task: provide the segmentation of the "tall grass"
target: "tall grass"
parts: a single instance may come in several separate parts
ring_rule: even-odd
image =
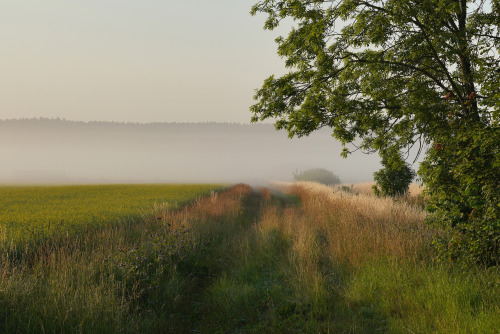
[[[200,199],[182,209],[172,210],[168,208],[172,205],[157,205],[152,213],[136,211],[138,218],[102,225],[90,226],[83,232],[48,237],[42,242],[21,244],[4,240],[0,254],[0,332],[16,333],[67,332],[83,332],[87,333],[106,332],[137,332],[149,322],[145,314],[147,308],[136,303],[140,293],[138,284],[130,286],[123,269],[124,258],[133,254],[143,245],[150,243],[151,234],[166,228],[171,235],[194,214],[198,213],[206,202],[212,203],[219,193],[214,191],[208,198]],[[201,214],[217,214],[221,211],[229,211],[227,206],[219,210],[216,205],[204,205],[211,208]],[[186,201],[185,192],[176,197],[181,201]],[[206,191],[207,187],[198,188],[198,194],[202,194],[201,189]],[[172,190],[168,187],[163,190]]]
[[[85,238],[75,235],[62,243],[40,245],[35,253],[27,253],[15,258],[4,252],[0,260],[0,332],[53,332],[264,333],[496,333],[500,327],[500,274],[495,270],[455,268],[451,265],[434,262],[433,250],[429,245],[436,231],[423,224],[425,212],[403,201],[377,198],[368,194],[342,192],[332,188],[309,183],[281,185],[280,191],[238,185],[222,192],[213,193],[177,210],[159,205],[136,222],[87,231]]]
[[[289,254],[291,263],[297,263],[291,281],[296,291],[307,292],[314,309],[325,310],[337,330],[355,332],[371,332],[376,330],[400,333],[427,333],[431,332],[450,333],[496,333],[500,327],[500,278],[498,270],[487,271],[483,269],[467,270],[433,262],[434,254],[429,246],[436,231],[423,224],[424,212],[404,202],[382,199],[366,194],[348,194],[335,191],[331,188],[315,184],[300,183],[284,190],[301,198],[301,209],[287,209],[278,220],[275,212],[264,215],[261,224],[271,230],[276,229],[288,237],[293,245]],[[316,327],[324,330],[331,329],[325,323]]]
[[[373,188],[372,188],[375,184],[375,182],[361,182],[363,183],[348,184],[344,184],[336,187],[336,189],[350,189],[353,193],[358,194],[368,195],[370,196],[374,194]],[[423,190],[424,190],[423,186],[417,183],[410,183],[408,191],[408,195],[412,197],[416,197],[422,195]]]

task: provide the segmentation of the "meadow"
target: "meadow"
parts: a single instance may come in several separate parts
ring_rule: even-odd
[[[221,185],[89,185],[67,186],[0,186],[0,244],[9,244],[24,245],[28,243],[45,241],[49,237],[66,235],[112,224],[125,222],[139,219],[153,209],[155,205],[166,205],[172,209],[221,187]]]
[[[0,332],[34,333],[278,333],[497,333],[500,326],[500,275],[498,268],[465,268],[437,261],[432,246],[433,237],[441,232],[424,224],[425,213],[414,199],[395,200],[375,197],[359,185],[346,188],[333,188],[311,183],[296,183],[256,189],[242,184],[208,194],[173,209],[166,205],[159,205],[127,223],[105,225],[101,228],[72,234],[56,243],[39,243],[32,252],[26,252],[15,258],[4,252],[0,255]]]

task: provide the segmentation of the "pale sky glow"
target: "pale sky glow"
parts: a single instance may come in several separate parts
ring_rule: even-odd
[[[248,13],[255,0],[194,0],[184,1],[162,0],[1,0],[0,5],[0,119],[14,118],[55,117],[84,121],[95,120],[137,122],[187,122],[208,121],[248,123],[251,116],[249,110],[254,92],[268,75],[284,73],[283,62],[276,54],[274,39],[278,34],[262,30],[264,16],[253,17]]]

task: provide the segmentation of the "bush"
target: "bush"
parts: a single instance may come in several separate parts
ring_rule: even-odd
[[[294,181],[303,181],[316,182],[327,185],[333,185],[340,184],[341,182],[340,178],[336,175],[330,171],[320,168],[315,169],[311,169],[299,172],[294,173]]]
[[[385,167],[374,173],[374,179],[376,183],[373,187],[374,193],[378,196],[389,196],[394,197],[403,195],[409,190],[409,186],[416,175],[416,174],[398,155],[395,160],[391,161],[386,155],[382,160],[382,165]]]
[[[131,250],[123,256],[117,256],[118,266],[125,283],[133,292],[134,297],[150,304],[155,302],[153,296],[155,291],[159,289],[167,277],[171,276],[180,262],[185,259],[190,252],[196,245],[196,240],[193,238],[190,230],[184,227],[173,229],[165,222],[161,221],[158,225],[153,227],[154,230],[148,231],[149,235],[147,239],[138,246]]]
[[[447,232],[442,237],[437,239],[436,244],[440,253],[446,261],[458,260],[462,262],[487,266],[500,265],[500,129],[466,125],[454,124],[455,135],[441,138],[440,143],[430,148],[427,157],[421,166],[419,173],[426,185],[426,193],[430,196],[428,222],[441,227]]]

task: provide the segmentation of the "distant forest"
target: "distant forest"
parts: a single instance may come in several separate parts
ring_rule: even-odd
[[[61,182],[67,183],[126,182],[260,182],[272,179],[291,180],[294,171],[318,167],[329,169],[348,182],[356,180],[369,180],[378,167],[377,156],[358,155],[346,160],[340,157],[340,144],[334,141],[327,129],[305,138],[288,138],[286,132],[278,131],[270,124],[202,123],[137,123],[68,121],[63,119],[34,118],[28,119],[0,120],[0,154],[5,160],[0,167],[0,183]]]

